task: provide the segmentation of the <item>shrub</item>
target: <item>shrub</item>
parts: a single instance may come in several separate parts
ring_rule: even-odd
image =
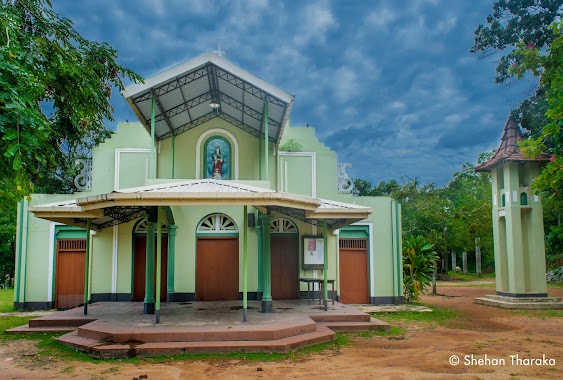
[[[421,294],[431,282],[435,265],[439,258],[434,248],[434,244],[429,244],[423,236],[409,237],[403,244],[403,285],[405,302],[409,303],[420,299]]]

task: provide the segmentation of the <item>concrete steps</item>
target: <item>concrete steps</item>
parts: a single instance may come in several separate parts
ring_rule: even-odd
[[[343,321],[335,322],[320,322],[316,324],[327,327],[333,331],[337,332],[362,331],[390,331],[390,326],[389,324],[374,318],[370,318],[372,319],[368,322]]]
[[[250,309],[248,322],[242,323],[238,301],[219,301],[195,305],[175,304],[164,304],[165,317],[159,325],[154,324],[154,315],[144,315],[141,303],[99,303],[91,305],[89,316],[84,316],[80,307],[32,320],[29,325],[16,328],[9,331],[14,333],[35,332],[71,332],[58,338],[64,344],[99,358],[146,356],[184,353],[269,352],[284,353],[307,346],[334,340],[336,331],[383,331],[391,329],[388,324],[372,318],[367,314],[349,306],[339,304],[331,305],[328,311],[297,301],[278,301],[278,311],[266,314],[258,313],[259,303]]]
[[[109,325],[103,321],[98,321],[79,327],[77,331],[79,336],[90,339],[111,343],[122,343],[139,342],[143,343],[166,342],[197,342],[220,341],[265,341],[276,340],[315,332],[317,328],[316,322],[304,317],[302,322],[289,322],[282,325],[265,325],[255,324],[234,326],[209,326],[201,328],[195,327],[156,325],[139,328],[135,326],[124,327],[117,325]]]
[[[177,354],[190,353],[222,353],[235,352],[258,353],[286,353],[296,349],[316,344],[325,343],[335,339],[335,332],[325,326],[317,326],[315,331],[273,340],[257,340],[247,341],[241,340],[231,341],[223,340],[219,341],[161,342],[141,343],[113,344],[79,336],[77,331],[71,333],[58,338],[62,343],[99,358],[111,358]]]
[[[560,298],[554,297],[537,297],[531,298],[510,297],[494,295],[488,295],[486,296],[473,299],[475,303],[489,306],[493,306],[502,308],[511,309],[538,310],[542,309],[546,310],[551,309],[563,309],[563,303]]]

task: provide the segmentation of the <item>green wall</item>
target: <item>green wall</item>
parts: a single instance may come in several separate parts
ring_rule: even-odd
[[[259,139],[220,119],[215,119],[177,136],[175,140],[175,180],[194,179],[196,172],[196,155],[198,139],[208,130],[226,131],[217,135],[229,137],[233,149],[238,143],[239,181],[282,190],[285,179],[280,170],[288,166],[288,191],[310,196],[316,191],[317,197],[358,204],[372,208],[374,212],[359,228],[365,232],[371,225],[373,251],[370,268],[375,297],[401,297],[400,226],[400,208],[389,197],[354,197],[349,194],[337,194],[336,154],[325,146],[314,136],[314,128],[286,127],[281,144],[290,139],[297,140],[303,147],[303,153],[315,153],[307,156],[277,154],[276,144],[269,144],[269,182],[259,182],[260,144]],[[158,179],[145,181],[148,152],[151,146],[150,136],[140,123],[119,123],[117,133],[93,150],[93,191],[64,195],[34,195],[31,204],[42,204],[114,191],[115,182],[116,151],[121,150],[117,182],[120,187],[141,186],[147,183],[167,182],[171,178],[172,154],[171,138],[156,144]],[[116,294],[131,294],[132,266],[132,233],[135,220],[116,227],[116,237],[112,227],[97,231],[92,237],[92,293],[105,294],[113,292],[112,283],[116,282]],[[175,293],[195,293],[196,227],[200,220],[210,213],[223,213],[231,217],[242,233],[243,207],[175,207],[171,208],[177,226],[175,264]],[[22,273],[25,266],[26,282],[19,288],[18,297],[28,302],[48,302],[47,285],[49,281],[49,253],[48,244],[51,225],[49,221],[38,219],[24,210],[22,228],[23,237],[18,243],[22,248]],[[256,291],[258,283],[257,237],[254,228],[249,228],[248,290]],[[335,279],[338,287],[338,234],[345,236],[351,228],[328,233],[329,260],[328,265],[328,279]],[[303,235],[321,235],[322,229],[293,219],[299,230],[300,255]],[[242,291],[242,239],[239,237],[239,283]],[[322,271],[300,271],[300,277],[322,277]],[[114,242],[117,243],[117,277],[113,279],[114,255]],[[315,167],[315,190],[311,180],[313,174],[312,163]],[[274,218],[287,216],[274,213]],[[301,284],[301,290],[306,290],[306,284]],[[200,141],[202,148],[207,137]],[[203,155],[200,150],[200,168]]]

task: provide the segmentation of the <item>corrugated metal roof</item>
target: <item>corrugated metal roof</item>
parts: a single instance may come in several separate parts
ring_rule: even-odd
[[[232,181],[209,179],[201,179],[197,180],[190,180],[172,183],[153,185],[119,190],[114,192],[124,194],[137,192],[142,193],[148,192],[185,193],[204,193],[202,192],[215,193],[233,192],[242,193],[271,193],[275,192],[274,190],[243,184]]]
[[[29,208],[39,217],[64,223],[83,226],[86,218],[90,218],[93,225],[100,229],[113,225],[130,221],[145,215],[149,208],[159,205],[251,205],[266,210],[277,211],[318,225],[324,222],[335,228],[364,219],[374,210],[370,208],[351,204],[281,192],[231,181],[208,179],[201,179],[123,189],[110,193],[85,197],[74,200],[38,205]]]
[[[214,118],[219,117],[227,121],[259,138],[265,137],[262,125],[264,114],[264,105],[268,103],[269,141],[279,143],[294,100],[294,96],[250,73],[222,57],[210,52],[166,70],[147,79],[144,84],[136,84],[124,89],[123,96],[150,134],[152,110],[152,98],[155,98],[155,136],[158,141],[183,132]],[[214,109],[208,106],[212,99],[220,103],[220,108]]]

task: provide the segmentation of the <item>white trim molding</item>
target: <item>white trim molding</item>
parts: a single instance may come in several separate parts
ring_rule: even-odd
[[[61,225],[63,223],[54,222],[50,222],[49,229],[49,248],[48,271],[48,280],[47,291],[48,293],[47,298],[48,302],[54,302],[53,291],[53,287],[55,272],[54,273],[53,268],[55,257],[55,234],[56,226]]]
[[[196,158],[195,160],[196,164],[195,179],[201,179],[201,146],[204,142],[208,136],[215,134],[216,135],[223,135],[228,137],[233,144],[234,156],[234,160],[233,164],[234,170],[234,176],[233,180],[239,180],[239,151],[238,142],[233,134],[226,130],[218,128],[213,128],[202,133],[198,139],[196,146]]]
[[[151,153],[151,149],[143,148],[118,148],[115,149],[114,172],[114,191],[120,190],[119,186],[120,168],[120,163],[121,153]],[[148,173],[146,169],[145,178],[145,183],[148,176]]]
[[[373,222],[359,222],[349,225],[352,226],[368,226],[369,248],[369,253],[368,251],[369,259],[369,266],[368,264],[369,269],[370,289],[370,298],[375,296],[375,286],[374,263],[374,249],[373,232]]]
[[[316,187],[316,152],[289,152],[279,151],[279,156],[281,161],[283,156],[306,157],[311,157],[311,172],[312,170],[311,178],[311,182],[312,188],[311,193],[311,197],[317,197],[316,192],[317,194]],[[288,192],[287,169],[287,165],[285,165],[285,171],[283,176],[280,176],[285,180],[281,187],[281,191]]]

